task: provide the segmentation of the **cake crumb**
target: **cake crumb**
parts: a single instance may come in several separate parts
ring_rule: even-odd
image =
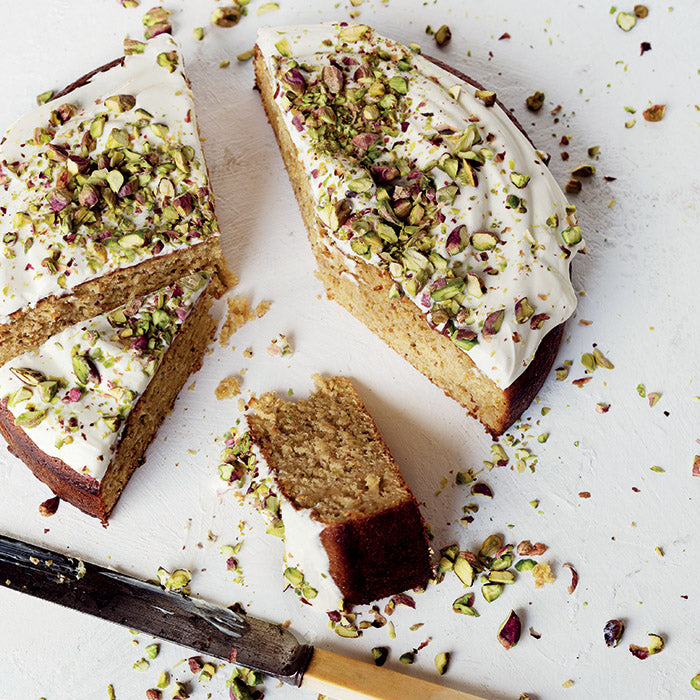
[[[253,351],[251,347],[249,347],[243,350],[243,356],[249,359],[253,357]]]
[[[196,384],[196,380],[195,380],[187,387],[187,391],[194,391],[195,389]]]
[[[244,296],[234,296],[227,299],[228,309],[227,316],[223,323],[220,334],[220,342],[222,346],[227,346],[231,336],[246,323],[255,317],[251,311],[248,299]]]
[[[221,400],[235,397],[241,393],[240,387],[240,383],[237,377],[232,375],[225,378],[220,382],[215,391],[216,399]]]
[[[42,517],[48,517],[52,516],[56,513],[59,506],[60,500],[59,496],[55,496],[43,502],[39,505],[39,512]]]
[[[533,578],[535,582],[535,587],[538,588],[547,583],[552,583],[555,581],[555,577],[548,562],[540,562],[533,567],[532,572]]]
[[[268,311],[272,303],[271,301],[264,300],[257,305],[255,309],[255,314],[257,318],[262,318]]]

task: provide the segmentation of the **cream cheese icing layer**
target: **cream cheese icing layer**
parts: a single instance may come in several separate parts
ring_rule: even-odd
[[[250,497],[268,523],[267,533],[283,538],[285,546],[285,582],[295,590],[303,600],[323,611],[337,610],[343,599],[342,594],[329,573],[329,558],[320,538],[325,525],[316,519],[312,508],[299,508],[284,496],[277,483],[275,476],[257,445],[250,438],[248,420],[243,415],[237,428],[232,429],[225,437],[225,449],[222,454],[221,477],[235,485]]]
[[[572,256],[583,244],[574,213],[544,162],[545,154],[537,152],[488,91],[480,91],[405,46],[381,36],[365,25],[325,24],[260,29],[257,44],[276,87],[275,97],[312,188],[319,225],[325,230],[324,243],[338,248],[350,259],[362,259],[387,271],[395,281],[390,296],[408,295],[430,322],[470,356],[479,370],[502,388],[510,386],[531,362],[544,335],[571,316],[577,303],[568,272]]]
[[[175,42],[166,34],[147,41],[143,53],[125,56],[124,64],[93,76],[89,83],[22,116],[6,133],[0,151],[0,323],[5,323],[14,311],[33,306],[44,297],[65,295],[78,285],[117,269],[134,265],[149,257],[164,255],[218,234],[204,160],[196,126],[193,100]]]
[[[121,437],[127,418],[157,371],[163,356],[209,282],[209,275],[197,272],[145,297],[136,297],[129,303],[107,313],[76,324],[53,336],[39,347],[14,358],[0,368],[0,395],[15,418],[15,422],[44,453],[60,459],[75,471],[101,482]]]

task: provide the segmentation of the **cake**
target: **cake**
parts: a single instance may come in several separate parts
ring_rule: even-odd
[[[349,380],[341,377],[315,378],[316,390],[307,400],[284,401],[271,392],[253,400],[244,425],[228,437],[221,475],[246,487],[270,522],[268,532],[285,537],[286,580],[304,600],[327,611],[337,609],[340,603],[365,603],[412,588],[425,586],[431,575],[430,553],[425,528],[418,506],[370,415]]]
[[[220,230],[214,212],[213,196],[197,131],[193,101],[177,46],[169,35],[160,35],[144,44],[135,43],[143,51],[123,57],[84,76],[47,103],[20,117],[0,141],[0,306],[0,364],[42,342],[69,325],[96,316],[125,302],[129,296],[147,294],[201,268],[213,271],[210,288],[219,295],[227,284],[229,274],[219,247]]]
[[[215,323],[208,313],[215,289],[210,273],[195,272],[144,297],[134,296],[127,304],[64,329],[33,350],[25,351],[0,367],[0,430],[11,451],[61,498],[105,523],[132,473],[142,463],[144,453],[189,374],[199,368],[204,350],[215,332]]]
[[[498,103],[496,96],[456,70],[378,34],[367,26],[342,23],[260,29],[255,52],[256,82],[290,177],[328,297],[339,302],[414,366],[481,421],[493,436],[501,435],[531,403],[553,363],[567,319],[575,310],[576,298],[570,280],[570,260],[584,244],[575,214],[546,166],[547,155],[535,149],[512,116]]]

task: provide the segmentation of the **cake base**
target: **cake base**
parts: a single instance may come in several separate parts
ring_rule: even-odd
[[[513,384],[504,389],[480,372],[470,357],[445,336],[431,327],[425,316],[411,300],[404,296],[390,300],[388,294],[394,282],[388,272],[375,267],[358,258],[350,259],[334,246],[332,239],[324,233],[317,222],[313,196],[307,175],[301,166],[297,150],[287,131],[283,116],[274,99],[275,86],[257,45],[254,61],[256,81],[268,119],[273,129],[296,196],[318,266],[318,275],[324,284],[328,298],[338,302],[432,382],[467,409],[468,413],[479,419],[489,433],[495,437],[505,432],[531,403],[544,382],[554,361],[563,333],[564,323],[551,330],[543,339],[533,360]],[[462,80],[476,84],[465,76],[441,63],[435,62]]]

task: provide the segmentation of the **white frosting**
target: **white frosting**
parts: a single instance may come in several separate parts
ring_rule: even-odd
[[[85,85],[24,115],[9,128],[0,147],[0,247],[4,248],[4,255],[0,255],[0,323],[6,323],[13,312],[31,306],[49,295],[64,295],[79,284],[117,269],[134,265],[155,254],[164,255],[191,244],[191,239],[174,237],[164,239],[162,249],[154,251],[147,246],[123,250],[117,245],[105,247],[106,260],[97,264],[94,249],[86,242],[90,237],[89,226],[72,226],[77,239],[69,242],[60,226],[47,224],[44,217],[52,212],[46,195],[54,189],[63,189],[57,181],[62,168],[55,166],[49,179],[41,174],[49,164],[46,145],[34,145],[35,128],[49,126],[50,113],[64,102],[79,108],[77,114],[56,128],[51,143],[67,147],[71,154],[79,155],[81,138],[98,114],[108,115],[102,135],[96,138],[96,148],[87,156],[93,159],[106,148],[111,131],[139,121],[134,111],[142,108],[152,115],[151,123],[168,125],[166,138],[157,137],[144,121],[138,136],[132,138],[128,148],[133,154],[144,154],[144,148],[190,147],[195,151],[187,175],[176,171],[170,176],[174,182],[176,195],[208,187],[207,175],[196,126],[192,94],[187,84],[181,59],[173,73],[157,63],[158,54],[179,51],[171,36],[161,35],[147,42],[144,53],[125,56],[124,65],[97,74]],[[164,230],[175,226],[155,223],[150,208],[136,204],[117,218],[106,209],[96,227],[102,232],[119,229],[121,233],[145,228]],[[102,100],[117,94],[133,95],[136,100],[135,107],[119,114],[107,109]],[[155,174],[147,185],[158,207],[168,203],[158,189],[160,174]],[[50,271],[43,262],[58,250],[61,254],[57,271]],[[17,222],[17,213],[28,213],[32,221]],[[10,245],[5,239],[15,234],[19,238]],[[195,213],[187,220],[192,222],[198,211],[195,203]],[[216,224],[212,221],[213,233],[217,233]],[[30,237],[34,243],[26,250]]]
[[[100,481],[105,474],[121,437],[127,417],[149,384],[172,341],[209,282],[205,273],[195,273],[138,301],[72,326],[53,336],[39,347],[14,358],[0,368],[0,398],[9,396],[8,409],[16,419],[29,411],[46,412],[36,426],[21,426],[28,436],[44,453],[60,459],[75,471]],[[157,332],[151,349],[136,349],[135,334],[123,339],[119,337],[120,330],[131,330],[145,319],[153,319],[156,307],[167,313],[167,318],[162,312],[157,320],[167,329],[167,333]],[[13,368],[39,371],[46,379],[60,381],[54,396],[43,396],[40,387],[26,384],[13,372]],[[74,352],[86,355],[99,376],[84,382],[80,381],[74,368]],[[131,323],[117,326],[109,321],[116,311],[127,309]],[[13,405],[12,398],[20,390],[32,392],[29,397]]]
[[[273,494],[279,499],[280,516],[284,525],[285,567],[297,568],[304,575],[304,582],[318,591],[316,597],[306,599],[313,606],[324,611],[337,610],[343,599],[343,595],[329,573],[330,564],[327,552],[321,541],[321,534],[326,526],[315,518],[312,508],[299,508],[283,495],[275,476],[257,445],[251,441],[251,452],[255,457],[255,464],[258,474],[253,481],[265,483]],[[247,416],[243,416],[237,431],[240,436],[249,430]],[[270,513],[263,509],[262,514]]]
[[[402,76],[409,86],[403,101],[412,105],[397,134],[382,134],[384,155],[376,163],[391,164],[392,157],[411,161],[416,169],[431,173],[437,189],[454,181],[434,165],[442,154],[454,155],[446,131],[462,133],[475,124],[482,141],[473,150],[488,149],[483,166],[476,168],[478,185],[462,185],[452,205],[440,204],[444,222],[437,221],[429,231],[436,238],[432,250],[447,261],[456,278],[475,272],[488,291],[479,298],[466,293],[459,303],[474,314],[469,324],[458,326],[476,331],[479,342],[467,351],[479,370],[505,389],[527,368],[545,334],[571,316],[577,304],[569,276],[570,258],[584,243],[564,246],[561,231],[576,225],[575,214],[567,210],[568,202],[539,155],[499,105],[488,106],[475,97],[475,88],[407,48],[366,28],[360,39],[347,39],[348,25],[324,24],[260,29],[257,42],[273,80],[295,66],[311,86],[321,80],[321,70],[332,60],[340,66],[353,59],[356,63],[344,72],[345,82],[360,87],[351,75],[366,53],[381,50],[389,54],[374,67],[387,79]],[[293,122],[295,110],[286,99],[287,87],[278,82],[277,101],[310,182],[318,212],[349,193],[348,182],[364,174],[360,163],[351,158],[321,154],[305,126]],[[469,234],[487,230],[500,238],[495,250],[481,253],[468,244],[463,251],[451,255],[446,248],[447,236],[459,225],[466,225]],[[406,287],[406,270],[387,268],[398,284],[426,315],[438,308],[429,295],[430,285],[446,275],[430,264],[427,283],[415,293]],[[353,212],[377,221],[376,185],[364,193],[350,193]],[[359,257],[350,245],[352,217],[346,226],[322,236],[323,241],[339,249],[350,259]],[[515,303],[526,296],[536,315],[546,314],[539,328],[530,328],[530,318],[519,324],[515,315]],[[503,309],[501,331],[487,337],[480,332],[487,316]],[[508,194],[525,199],[526,213],[506,206]],[[518,190],[510,179],[513,173],[530,177],[524,188]],[[361,259],[386,268],[375,249]],[[411,70],[402,72],[397,69],[397,56],[412,62]],[[558,222],[545,223],[555,213]],[[445,322],[433,322],[442,331]],[[280,44],[287,57],[281,57]]]

